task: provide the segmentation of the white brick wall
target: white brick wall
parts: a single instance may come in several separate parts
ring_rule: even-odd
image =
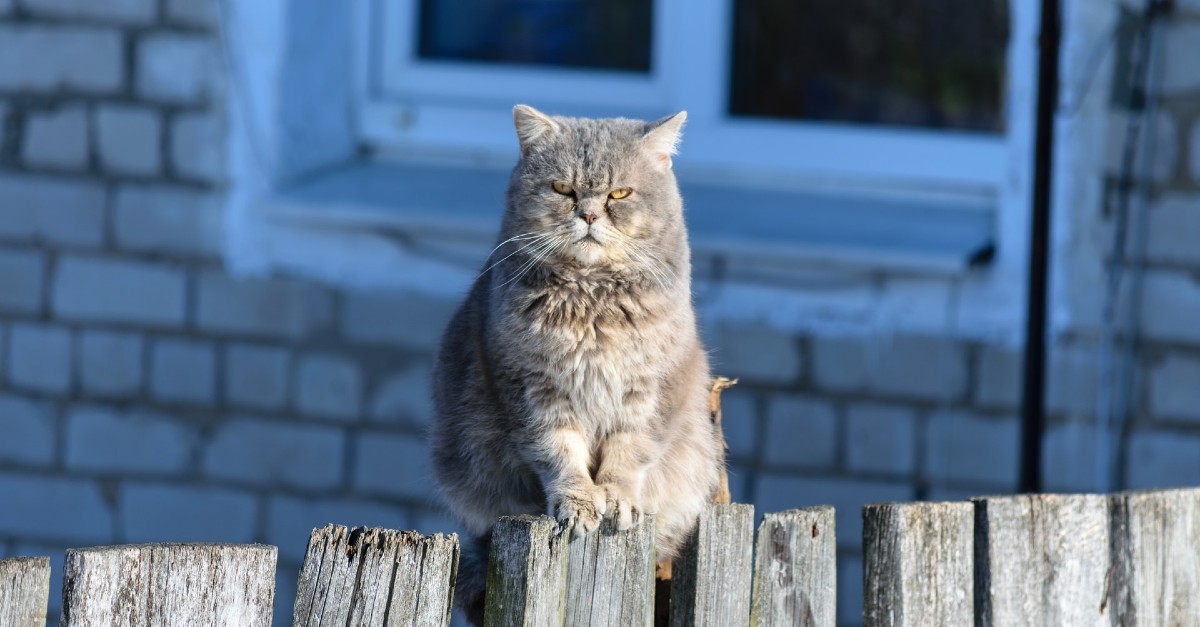
[[[65,170],[82,170],[87,166],[89,151],[89,130],[86,110],[80,106],[67,106],[57,110],[30,116],[27,122],[22,158],[30,165]]]
[[[106,94],[118,91],[125,80],[123,69],[121,36],[117,30],[101,27],[17,25],[0,22],[0,48],[6,52],[0,56],[0,89],[38,93],[51,93],[63,89],[88,93]]]
[[[118,105],[97,106],[93,121],[101,168],[110,173],[143,176],[155,176],[161,172],[161,144],[162,124],[161,119],[153,109],[146,107]]]

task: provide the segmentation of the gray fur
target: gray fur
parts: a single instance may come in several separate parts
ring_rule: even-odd
[[[512,173],[498,246],[444,335],[433,381],[437,418],[433,436],[433,463],[445,502],[484,552],[491,526],[500,515],[551,513],[561,520],[573,519],[577,533],[593,532],[602,516],[615,516],[620,527],[628,527],[639,511],[657,514],[658,560],[673,559],[717,487],[723,452],[708,413],[709,366],[697,330],[690,289],[690,257],[680,195],[669,163],[684,119],[683,113],[652,123],[634,120],[550,117],[520,105],[513,112],[522,155]],[[467,608],[481,604],[483,577],[477,558],[464,566],[458,596]],[[634,190],[626,199],[614,200],[609,193],[621,187]],[[571,186],[574,196],[555,192],[553,181]],[[580,240],[590,232],[599,243]]]

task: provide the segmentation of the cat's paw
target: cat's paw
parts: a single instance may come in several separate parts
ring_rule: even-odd
[[[590,486],[583,488],[569,490],[557,495],[552,501],[555,516],[559,522],[565,524],[569,521],[574,521],[574,535],[578,537],[595,531],[606,511],[607,500],[605,491],[595,486]]]
[[[605,493],[607,514],[613,518],[618,530],[623,531],[630,529],[633,525],[637,510],[632,495],[624,488],[616,484],[605,484],[601,486]]]

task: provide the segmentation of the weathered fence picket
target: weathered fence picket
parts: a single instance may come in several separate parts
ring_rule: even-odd
[[[450,621],[453,586],[456,577],[459,553],[457,536],[437,534],[426,536],[410,531],[328,525],[312,532],[299,579],[293,617],[294,627],[370,627],[399,624],[415,627],[445,627]]]
[[[974,620],[974,513],[972,503],[892,503],[866,506],[863,511],[863,544],[865,560],[864,627],[921,627],[931,625],[971,625]]]
[[[570,539],[569,547],[565,616],[565,624],[574,627],[628,627],[653,624],[655,560],[654,554],[655,524],[653,515],[641,514],[632,529],[618,533],[611,520],[605,520],[597,531]]]
[[[1112,606],[1116,625],[1194,625],[1200,622],[1200,489],[1183,489],[1152,492],[1131,492],[1112,495],[1112,521],[1114,573]]]
[[[670,595],[670,627],[689,627],[697,625],[721,625],[731,627],[748,625],[751,589],[754,508],[750,505],[736,504],[713,504],[701,515],[696,533],[686,546],[681,557],[675,560]]]
[[[43,627],[46,622],[50,576],[51,571],[48,557],[24,557],[18,558],[0,559],[0,626],[11,627]]]
[[[758,531],[751,613],[751,625],[762,627],[775,626],[833,627],[836,622],[836,541],[834,508],[829,506],[810,507],[766,515]]]
[[[63,627],[114,627],[148,625],[169,625],[173,627],[216,627],[226,625],[269,627],[271,623],[277,550],[274,546],[213,544],[145,544],[67,550],[63,569]]]
[[[1108,497],[1101,495],[1045,495],[974,498],[975,512],[976,624],[985,626],[1030,625],[1111,625],[1108,599],[1111,582]]]
[[[485,625],[489,627],[536,627],[550,625],[563,625],[565,608],[565,590],[567,574],[567,550],[570,528],[563,528],[552,518],[545,516],[502,517],[494,527],[488,567],[485,614]]]

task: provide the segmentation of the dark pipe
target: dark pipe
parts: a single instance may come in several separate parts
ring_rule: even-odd
[[[1048,254],[1051,206],[1054,126],[1058,94],[1061,29],[1059,0],[1042,0],[1041,8],[1035,142],[1026,325],[1022,395],[1021,467],[1019,485],[1020,492],[1040,492],[1042,485],[1042,441],[1045,430],[1044,400],[1045,384]]]

